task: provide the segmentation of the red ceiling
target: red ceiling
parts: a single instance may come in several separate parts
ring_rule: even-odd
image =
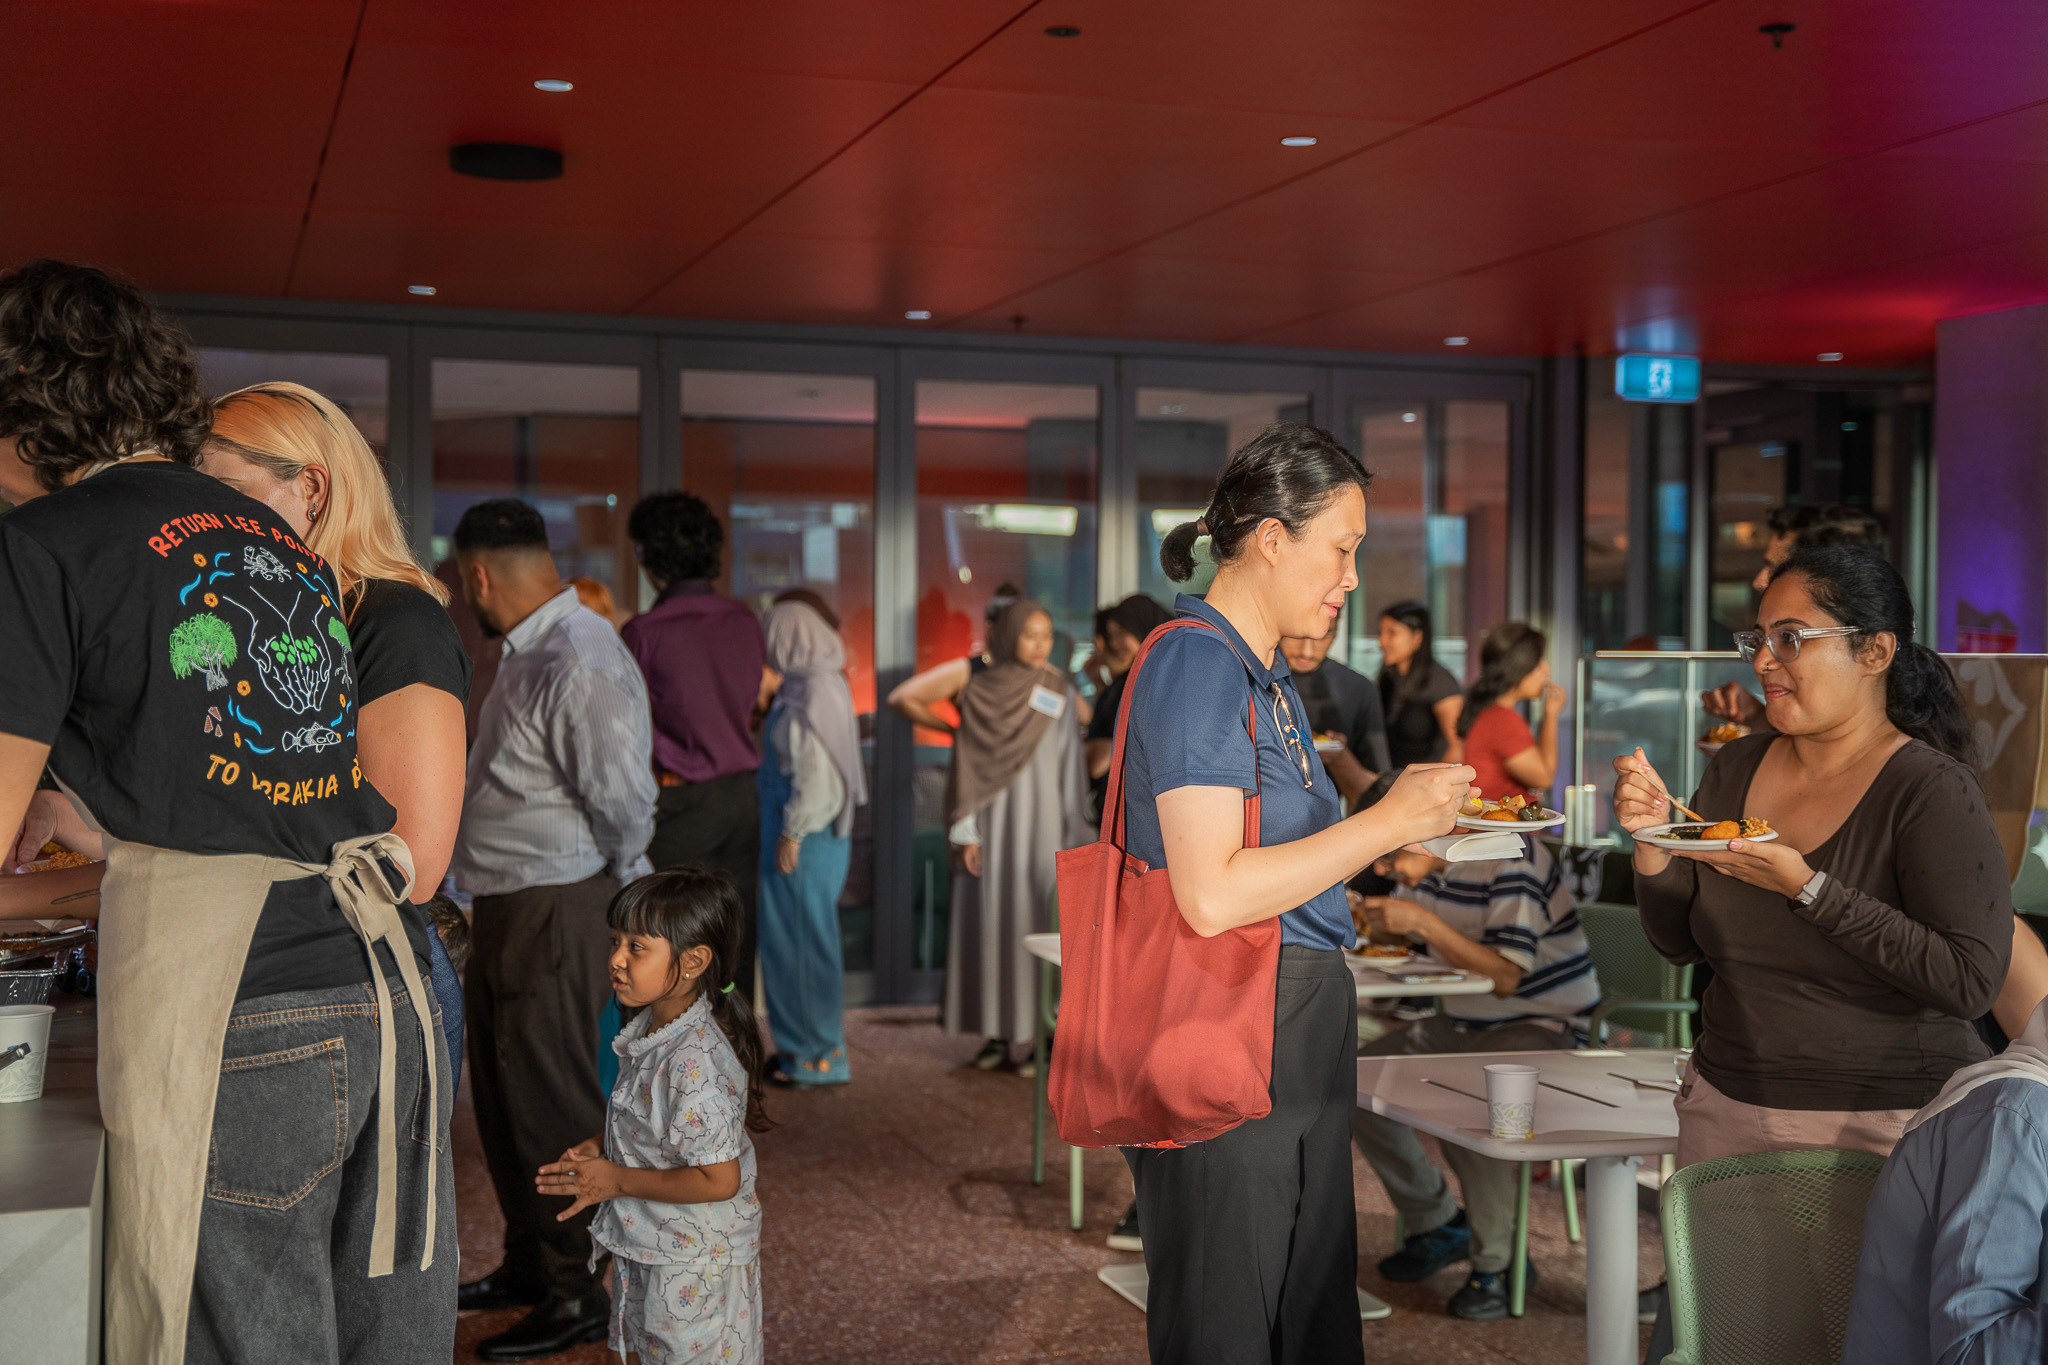
[[[1854,365],[1924,361],[1939,318],[2048,298],[2048,6],[1963,0],[1263,0],[801,0],[573,5],[533,0],[13,0],[0,14],[0,50],[35,58],[9,62],[9,134],[0,144],[0,263],[45,253],[113,265],[164,291],[393,302],[427,282],[442,305],[1003,331],[1126,336],[1415,351],[1467,334],[1475,352],[1530,353],[1656,345],[1727,359],[1800,362],[1837,349]],[[447,170],[446,147],[465,140],[531,140],[563,149],[567,174],[546,184],[479,183]],[[1775,19],[1798,24],[1780,51],[1756,28]],[[575,81],[568,95],[534,91],[541,76]]]

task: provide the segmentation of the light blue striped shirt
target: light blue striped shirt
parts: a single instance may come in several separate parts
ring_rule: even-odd
[[[1585,1019],[1600,1001],[1600,988],[1574,901],[1549,850],[1537,840],[1528,839],[1529,855],[1521,859],[1457,863],[1423,879],[1417,888],[1396,887],[1393,894],[1430,909],[1456,932],[1485,946],[1520,967],[1525,972],[1513,996],[1503,999],[1491,995],[1445,997],[1442,1007],[1450,1018],[1489,1025],[1534,1018]]]
[[[645,854],[653,834],[656,797],[648,694],[638,667],[610,622],[581,606],[573,588],[566,587],[506,634],[502,661],[480,717],[477,737],[469,756],[463,814],[451,868],[458,888],[471,895],[500,895],[528,887],[573,884],[608,870],[624,882],[649,870]]]

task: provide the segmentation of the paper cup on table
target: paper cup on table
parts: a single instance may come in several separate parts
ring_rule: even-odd
[[[48,1005],[0,1005],[0,1060],[12,1056],[16,1059],[0,1069],[0,1103],[38,1100],[42,1094],[50,1030],[55,1008]]]
[[[1522,1140],[1532,1136],[1539,1068],[1510,1064],[1485,1065],[1487,1103],[1491,1135],[1497,1139]]]

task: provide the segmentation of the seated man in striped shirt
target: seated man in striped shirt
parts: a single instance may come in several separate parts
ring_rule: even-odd
[[[1549,851],[1532,839],[1523,858],[1454,864],[1408,849],[1381,860],[1374,869],[1396,883],[1392,897],[1352,896],[1354,919],[1375,941],[1416,939],[1434,959],[1493,980],[1492,994],[1444,997],[1438,1013],[1399,1029],[1360,1049],[1363,1056],[1518,1051],[1583,1045],[1585,1024],[1601,997],[1575,904]],[[1409,1233],[1401,1250],[1378,1264],[1382,1277],[1397,1282],[1421,1282],[1453,1262],[1470,1259],[1472,1274],[1448,1305],[1451,1314],[1471,1320],[1505,1317],[1517,1178],[1515,1163],[1486,1158],[1452,1144],[1442,1145],[1445,1159],[1457,1173],[1467,1206],[1461,1212],[1442,1172],[1431,1163],[1413,1130],[1360,1108],[1354,1115],[1354,1139],[1383,1182]]]

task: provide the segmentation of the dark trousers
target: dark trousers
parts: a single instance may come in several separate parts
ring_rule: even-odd
[[[1353,981],[1338,952],[1284,946],[1278,972],[1271,1114],[1242,1124],[1219,1138],[1178,1149],[1124,1149],[1136,1184],[1138,1214],[1149,1281],[1147,1325],[1151,1359],[1161,1365],[1336,1365],[1364,1360],[1356,1288],[1356,1234],[1350,1139],[1356,1096],[1356,995]]]
[[[742,905],[742,939],[739,960],[732,965],[732,980],[742,994],[753,1004],[757,927],[758,882],[761,841],[756,774],[752,771],[659,790],[656,814],[656,830],[647,854],[656,871],[691,866],[725,873],[736,885]]]
[[[403,984],[390,981],[396,1038],[395,1091],[380,1094],[380,1037],[374,988],[369,984],[265,995],[236,1003],[226,1028],[184,1356],[189,1365],[224,1365],[228,1362],[377,1362],[381,1365],[446,1365],[454,1345],[457,1233],[449,1127],[454,1098],[445,1055],[440,1060],[439,1110],[429,1107],[420,1019]],[[393,1274],[368,1278],[379,1166],[376,1114],[386,1103],[395,1107],[398,1210]],[[434,1264],[421,1271],[429,1173],[436,1187]],[[444,1045],[429,1003],[424,1042],[438,1050]]]
[[[581,1297],[598,1291],[598,1277],[587,1267],[593,1246],[588,1232],[594,1207],[563,1223],[555,1218],[568,1205],[562,1197],[540,1195],[535,1188],[537,1169],[577,1143],[602,1134],[606,1102],[598,1081],[598,1020],[609,994],[607,908],[619,884],[603,874],[571,885],[529,888],[473,900],[473,955],[466,972],[465,993],[473,1102],[487,1165],[506,1222],[504,1266],[561,1298]]]

